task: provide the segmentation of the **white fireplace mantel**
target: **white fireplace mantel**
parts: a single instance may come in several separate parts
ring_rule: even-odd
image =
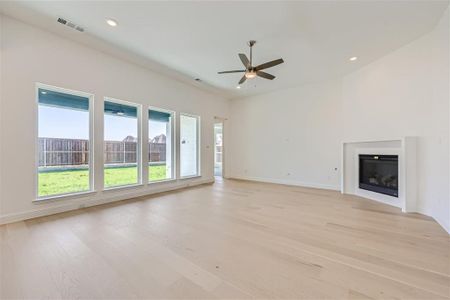
[[[402,137],[402,138],[356,141],[347,141],[342,143],[341,176],[341,193],[346,194],[351,194],[392,205],[401,208],[403,212],[416,212],[417,208],[416,151],[416,137]],[[398,155],[399,181],[399,198],[365,190],[359,188],[359,154]]]

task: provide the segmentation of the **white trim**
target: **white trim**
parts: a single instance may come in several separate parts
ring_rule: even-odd
[[[399,207],[405,212],[415,212],[426,213],[419,210],[417,206],[416,158],[416,137],[401,137],[403,138],[372,140],[360,141],[342,142],[341,155],[341,193],[346,194],[353,194],[364,197],[387,204]],[[368,154],[391,154],[398,155],[399,179],[399,194],[397,199],[376,193],[367,191],[361,189],[354,183],[350,184],[353,178],[358,174],[359,170],[356,169],[359,162],[354,155],[352,157],[347,157],[347,146],[352,148],[348,151],[354,151],[354,154],[359,154],[372,152]],[[352,166],[353,169],[347,170],[346,166]],[[346,180],[350,178],[348,182]]]
[[[141,149],[142,153],[141,159],[142,169],[142,180],[141,180],[143,184],[147,184],[148,183],[149,175],[149,159],[148,155],[149,151],[149,145],[148,140],[149,132],[149,128],[148,123],[149,125],[148,112],[148,107],[143,106],[142,115],[141,114],[142,141],[142,145]]]
[[[206,178],[208,179],[184,182],[178,182],[177,184],[168,186],[161,185],[156,188],[155,187],[149,188],[146,187],[142,189],[135,190],[129,193],[118,194],[96,200],[92,200],[84,198],[73,202],[63,204],[59,206],[49,207],[37,210],[33,210],[17,213],[1,215],[0,218],[0,225],[29,219],[39,217],[46,216],[68,211],[114,202],[155,194],[171,191],[204,184],[209,184],[214,182],[214,178]]]
[[[186,179],[190,178],[201,177],[201,148],[202,150],[201,143],[201,120],[200,116],[187,113],[179,113],[180,120],[182,116],[191,117],[191,118],[195,118],[197,122],[196,123],[197,129],[196,127],[197,143],[197,149],[196,153],[197,159],[196,170],[196,174],[192,175],[185,176],[181,176],[181,169],[179,169],[179,173],[178,178],[181,179]],[[179,156],[178,154],[180,168],[181,166],[181,119],[179,122],[180,125],[178,141],[179,147]]]
[[[77,90],[74,90],[51,85],[42,83],[40,82],[36,82],[36,87],[40,87],[41,88],[63,93],[70,94],[74,95],[88,98],[95,95],[93,94],[95,93],[81,91]]]
[[[202,176],[201,167],[202,167],[201,158],[202,147],[201,130],[202,126],[201,117],[199,116],[197,116],[197,173],[196,175],[200,177]]]
[[[34,200],[31,201],[35,203],[41,200],[58,199],[63,199],[68,198],[73,195],[74,196],[91,192],[94,192],[94,94],[85,92],[62,88],[38,82],[35,83],[35,110],[36,121],[34,131],[35,129],[35,140],[34,151],[35,155],[34,182]],[[88,109],[89,117],[89,161],[88,165],[89,179],[89,189],[85,191],[74,192],[72,193],[55,194],[39,197],[39,124],[39,90],[40,88],[57,92],[88,98],[89,110]]]
[[[175,178],[171,178],[173,179],[167,179],[154,181],[148,182],[148,185],[152,185],[160,183],[163,183],[174,182],[178,180]]]
[[[105,187],[103,191],[104,192],[108,192],[122,190],[128,189],[139,188],[144,186],[144,184],[140,183],[136,183],[138,184],[120,185],[108,187]]]
[[[337,191],[341,190],[340,189],[340,187],[336,185],[327,185],[318,183],[304,182],[293,180],[287,180],[271,178],[256,177],[252,176],[238,175],[232,175],[228,178],[232,179],[245,180],[258,182],[278,184],[293,186],[297,186],[301,187],[321,189]]]
[[[56,201],[69,199],[73,199],[77,197],[82,197],[92,195],[98,193],[94,190],[90,191],[85,191],[73,193],[60,194],[53,196],[44,197],[36,199],[31,202],[35,203],[46,203]]]
[[[344,144],[348,144],[363,143],[370,143],[389,142],[394,142],[401,141],[405,138],[403,137],[396,137],[392,138],[375,139],[363,140],[345,140],[340,143]]]
[[[299,182],[294,181],[290,180],[283,180],[258,177],[247,176],[241,175],[234,175],[229,177],[229,179],[243,180],[250,181],[268,183],[287,185],[292,186],[296,186],[308,188],[324,189],[327,190],[340,191],[340,186],[326,185],[313,183]],[[441,220],[434,217],[429,214],[425,214],[424,212],[420,212],[433,218],[446,232],[450,234],[450,224],[447,224]],[[393,204],[385,203],[388,205],[392,205]]]
[[[214,157],[213,164],[213,172],[215,172],[216,156],[216,148],[215,141],[216,143],[215,125],[217,124],[221,124],[222,126],[222,150],[221,175],[222,178],[227,178],[225,175],[225,170],[226,166],[225,161],[226,160],[225,155],[225,121],[228,120],[224,118],[214,117],[215,122],[213,124],[213,136],[214,134],[213,141],[213,159]]]
[[[227,163],[226,165],[227,157],[227,153],[226,155],[227,149],[227,140],[226,127],[225,125],[227,121],[227,119],[225,119],[222,123],[222,178],[228,178],[227,175]]]
[[[444,228],[445,231],[450,234],[450,224],[448,220],[447,221],[443,220],[441,220],[433,216],[430,216],[443,228]]]
[[[203,176],[199,175],[190,175],[188,176],[180,177],[179,180],[184,180],[197,178],[201,178]]]

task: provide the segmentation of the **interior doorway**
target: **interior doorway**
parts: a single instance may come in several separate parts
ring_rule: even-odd
[[[219,177],[223,177],[223,123],[215,123],[214,126],[214,176]]]

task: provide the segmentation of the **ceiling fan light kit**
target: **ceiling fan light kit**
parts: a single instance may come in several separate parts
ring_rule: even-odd
[[[250,59],[248,59],[246,55],[240,52],[238,55],[245,68],[245,69],[241,70],[237,70],[225,71],[218,72],[218,74],[239,73],[244,73],[243,77],[240,80],[238,84],[240,85],[246,81],[246,79],[251,79],[256,77],[256,76],[271,80],[275,79],[275,76],[261,71],[262,70],[275,66],[284,62],[282,58],[265,63],[259,65],[255,67],[252,64],[252,47],[255,45],[256,41],[250,40],[248,44],[250,48]]]
[[[251,71],[246,72],[244,76],[248,79],[255,78],[257,76],[256,71],[255,73],[252,69]]]

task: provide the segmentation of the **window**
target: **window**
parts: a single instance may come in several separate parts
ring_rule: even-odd
[[[108,100],[104,102],[104,186],[107,188],[137,184],[140,183],[140,141],[138,113],[138,107],[134,105],[120,101],[114,100]]]
[[[174,151],[173,146],[174,137],[173,130],[173,112],[168,112],[168,111],[153,109],[154,108],[148,110],[149,116],[148,126],[149,142],[149,151],[148,156],[149,166],[149,181],[151,182],[164,180],[173,178],[173,171],[174,167],[173,160],[173,155]]]
[[[199,175],[199,150],[198,152],[199,144],[199,117],[182,114],[180,117],[180,176],[183,177],[195,176]]]
[[[39,199],[53,196],[90,191],[92,187],[92,170],[91,166],[92,150],[90,113],[91,95],[77,92],[71,92],[61,89],[39,85],[37,90],[38,106],[38,162],[37,195]]]

